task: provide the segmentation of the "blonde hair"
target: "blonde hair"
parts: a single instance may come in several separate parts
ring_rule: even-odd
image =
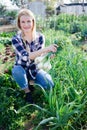
[[[20,10],[17,16],[17,26],[21,31],[20,21],[20,17],[24,15],[26,15],[30,17],[31,18],[32,18],[33,23],[33,27],[32,32],[33,38],[35,38],[36,30],[36,22],[35,17],[33,13],[33,12],[28,9],[23,8],[23,9]]]

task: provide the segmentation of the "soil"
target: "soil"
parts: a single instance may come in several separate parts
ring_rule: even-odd
[[[16,31],[17,30],[16,25],[4,25],[0,26],[0,33],[3,32],[7,32]]]

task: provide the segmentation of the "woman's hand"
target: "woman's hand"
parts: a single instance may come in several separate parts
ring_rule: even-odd
[[[49,46],[34,52],[30,52],[29,55],[30,60],[31,59],[35,59],[37,57],[45,54],[49,52],[56,52],[58,47],[56,44],[53,44]]]
[[[47,52],[57,52],[58,45],[54,44],[51,45],[47,47]]]

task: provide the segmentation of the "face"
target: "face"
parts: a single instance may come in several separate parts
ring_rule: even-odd
[[[21,30],[25,33],[31,32],[33,28],[33,22],[32,18],[28,17],[30,16],[24,15],[20,17],[20,24]]]

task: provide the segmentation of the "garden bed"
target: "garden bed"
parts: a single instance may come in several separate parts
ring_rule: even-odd
[[[3,32],[9,32],[16,31],[17,30],[16,25],[4,25],[0,26],[0,33]]]
[[[53,80],[55,84],[55,87],[49,91],[46,91],[42,89],[39,89],[38,86],[35,86],[35,89],[32,94],[35,104],[31,105],[30,104],[26,104],[25,99],[25,94],[14,81],[11,75],[12,66],[14,65],[15,56],[14,51],[11,45],[12,45],[11,40],[15,32],[7,33],[1,33],[0,38],[0,50],[1,48],[0,62],[1,68],[0,73],[1,71],[0,80],[0,113],[1,111],[0,118],[0,130],[17,130],[21,129],[24,130],[28,130],[32,129],[39,130],[53,130],[51,129],[68,130],[86,130],[87,128],[87,90],[87,55],[86,51],[87,45],[85,38],[87,35],[87,30],[85,24],[86,26],[87,21],[82,25],[83,21],[84,23],[84,18],[82,22],[80,22],[80,17],[76,20],[75,15],[74,17],[68,16],[58,15],[58,20],[56,26],[56,30],[54,30],[54,20],[51,24],[50,28],[46,27],[43,31],[43,33],[46,37],[46,45],[50,45],[51,44],[55,42],[53,41],[58,41],[58,46],[63,48],[62,49],[58,51],[53,59],[51,60],[52,68],[49,72],[52,76]],[[73,19],[78,21],[78,25],[76,21],[73,27],[72,24]],[[4,27],[5,31],[4,32],[7,30]],[[11,31],[11,28],[8,30]],[[7,29],[9,28],[7,25]]]

